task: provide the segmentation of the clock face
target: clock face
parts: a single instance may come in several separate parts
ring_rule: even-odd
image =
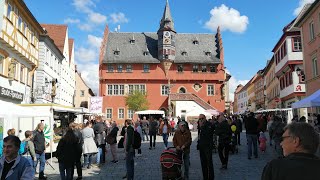
[[[169,38],[165,38],[164,40],[164,44],[170,44],[171,43],[171,39]]]
[[[169,31],[165,31],[164,33],[164,37],[170,37],[171,35]]]

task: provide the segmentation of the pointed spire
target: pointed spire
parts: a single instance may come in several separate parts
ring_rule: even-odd
[[[161,18],[160,26],[159,30],[162,30],[163,29],[175,31],[174,28],[174,23],[172,18],[169,4],[168,0],[167,0],[162,19]]]

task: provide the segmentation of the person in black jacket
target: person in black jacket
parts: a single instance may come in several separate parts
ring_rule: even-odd
[[[69,124],[69,128],[72,129],[77,139],[77,145],[78,151],[77,151],[78,153],[76,157],[76,161],[75,163],[77,170],[78,177],[77,180],[83,179],[82,178],[82,169],[81,160],[82,152],[82,148],[84,141],[82,135],[82,133],[80,131],[81,129],[79,125],[73,122]]]
[[[36,167],[38,163],[38,161],[40,161],[39,172],[39,178],[40,180],[47,179],[47,178],[44,174],[45,164],[46,160],[45,159],[45,152],[46,144],[44,135],[43,131],[44,129],[44,125],[43,123],[39,123],[37,126],[36,130],[34,132],[34,136],[33,141],[35,148],[37,162],[36,163]]]
[[[256,118],[255,119],[254,114],[252,111],[246,121],[245,125],[246,129],[246,133],[248,146],[248,159],[251,159],[252,153],[252,146],[254,151],[253,153],[256,159],[257,157],[258,159],[258,152],[257,145],[258,137],[257,139],[258,129],[258,122]]]
[[[105,163],[106,144],[105,138],[106,136],[106,132],[107,128],[105,123],[100,119],[96,119],[96,123],[93,128],[95,135],[95,140],[98,148],[97,161],[96,163],[99,167],[100,163]]]
[[[319,157],[315,156],[316,151],[319,146],[319,135],[310,124],[304,123],[295,123],[288,124],[284,129],[285,131],[282,136],[282,140],[281,145],[283,149],[284,154],[285,158],[275,159],[268,163],[264,168],[261,178],[261,180],[320,180],[320,173],[319,169],[320,165],[320,161]]]
[[[78,143],[78,139],[75,135],[71,128],[66,133],[64,137],[59,141],[57,148],[56,154],[58,159],[60,176],[62,180],[71,180],[73,179],[74,169],[74,165],[76,161],[77,157],[79,153]]]
[[[117,126],[116,122],[114,122],[110,125],[112,126],[112,130],[110,131],[109,136],[111,136],[113,140],[114,141],[110,144],[110,148],[113,159],[111,162],[116,163],[118,162],[117,153],[117,134],[119,130],[119,128]]]
[[[235,134],[237,139],[237,144],[240,145],[241,145],[240,140],[240,135],[242,131],[242,124],[241,120],[238,116],[234,116],[235,120],[234,121],[235,127],[236,125],[236,130]]]
[[[230,126],[227,121],[223,115],[223,113],[221,113],[218,117],[218,122],[219,122],[215,130],[216,135],[219,136],[218,142],[219,142],[218,148],[219,156],[220,160],[222,164],[221,169],[227,169],[229,152],[230,150],[230,146],[232,135],[231,127]]]
[[[213,180],[214,178],[214,173],[212,155],[213,143],[213,139],[214,129],[211,123],[207,121],[205,116],[204,114],[200,114],[199,116],[199,120],[198,121],[199,125],[198,134],[199,132],[197,148],[200,152],[200,156],[202,171],[204,180]]]

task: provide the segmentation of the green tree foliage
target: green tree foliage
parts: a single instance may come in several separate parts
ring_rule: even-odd
[[[133,112],[139,111],[146,110],[148,109],[149,103],[147,99],[147,94],[143,92],[138,91],[134,91],[131,95],[130,93],[126,98],[125,96],[126,105],[129,109],[135,111]]]

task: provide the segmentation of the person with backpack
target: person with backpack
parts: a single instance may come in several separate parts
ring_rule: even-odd
[[[25,132],[25,138],[21,143],[20,148],[21,150],[23,146],[23,152],[20,154],[22,155],[28,159],[31,165],[31,166],[35,168],[36,160],[36,156],[34,144],[32,140],[33,136],[33,132],[28,130],[28,131]]]
[[[133,120],[129,119],[127,120],[126,121],[126,126],[127,126],[124,143],[125,144],[126,162],[126,169],[127,173],[126,176],[127,180],[133,180],[134,178],[134,155],[135,151],[133,146],[134,142],[134,137],[135,131],[133,126],[132,125],[132,121]]]
[[[275,145],[275,149],[278,157],[279,158],[283,157],[283,151],[281,145],[280,145],[283,133],[284,133],[284,129],[285,125],[280,117],[276,116],[273,123],[271,125],[269,134],[270,133],[272,135],[272,139],[273,139]]]

